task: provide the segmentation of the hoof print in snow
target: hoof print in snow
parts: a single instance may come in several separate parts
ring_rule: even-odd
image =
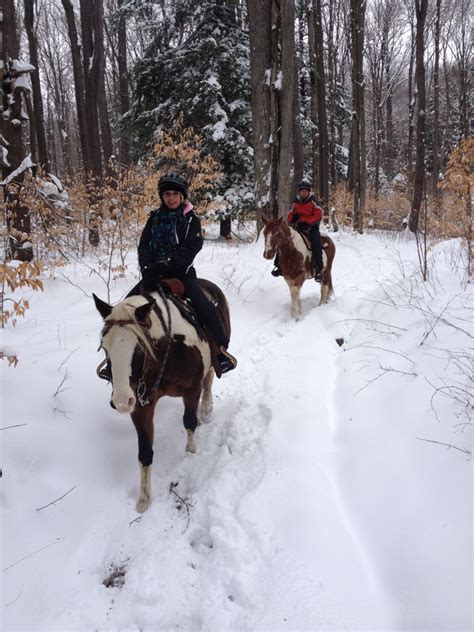
[[[117,563],[119,564],[112,563],[109,568],[108,574],[103,581],[103,585],[108,588],[122,588],[125,583],[125,578],[127,570],[126,563]]]
[[[213,540],[211,536],[207,530],[203,529],[197,529],[190,538],[190,546],[198,550],[204,551],[213,549],[214,545]]]

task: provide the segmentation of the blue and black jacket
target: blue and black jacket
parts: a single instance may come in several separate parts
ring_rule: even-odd
[[[163,206],[151,212],[141,236],[138,248],[139,265],[141,270],[151,267],[160,261],[166,261],[173,276],[182,277],[197,276],[192,264],[197,253],[201,250],[203,243],[200,220],[192,209],[192,204],[181,204],[175,212]]]

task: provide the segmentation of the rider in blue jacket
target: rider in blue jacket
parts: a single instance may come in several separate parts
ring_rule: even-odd
[[[174,172],[164,174],[159,180],[158,189],[162,204],[159,208],[151,212],[143,230],[138,247],[138,258],[142,276],[142,286],[145,291],[155,291],[160,277],[177,278],[184,284],[185,296],[190,300],[201,323],[207,326],[217,342],[219,347],[218,359],[223,374],[235,368],[237,361],[227,350],[229,341],[215,308],[207,298],[198,282],[193,263],[195,257],[203,245],[200,218],[194,213],[192,204],[187,200],[188,188],[186,178]],[[128,296],[140,293],[140,283],[131,290]]]

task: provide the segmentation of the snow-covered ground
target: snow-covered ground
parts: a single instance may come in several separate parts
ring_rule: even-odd
[[[262,258],[263,242],[231,244],[208,241],[196,261],[199,274],[220,284],[230,301],[233,327],[231,350],[239,359],[238,368],[214,383],[214,413],[197,431],[198,454],[186,454],[181,401],[166,398],[157,405],[152,506],[142,517],[134,511],[139,486],[136,438],[130,419],[109,408],[109,386],[95,377],[101,321],[90,297],[93,291],[106,299],[99,279],[80,265],[62,270],[70,282],[59,276],[45,280],[46,292],[29,296],[31,306],[24,319],[3,331],[3,345],[17,352],[21,361],[15,369],[2,362],[2,480],[0,484],[2,523],[2,631],[154,631],[255,632],[319,630],[467,631],[473,628],[472,471],[472,401],[469,396],[473,352],[472,293],[463,288],[456,264],[459,242],[440,243],[430,251],[433,274],[428,284],[420,281],[415,244],[402,238],[336,233],[335,298],[320,308],[318,285],[307,281],[302,292],[302,319],[297,323],[289,317],[289,293],[284,280],[270,276],[271,264]],[[132,275],[112,286],[112,302],[119,300],[134,282]]]

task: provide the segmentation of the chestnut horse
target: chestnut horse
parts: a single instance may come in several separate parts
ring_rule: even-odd
[[[154,411],[159,399],[164,396],[181,397],[184,404],[183,423],[187,433],[186,451],[196,452],[194,432],[198,424],[198,406],[201,402],[200,414],[207,415],[212,411],[212,384],[215,372],[212,367],[210,346],[200,327],[196,327],[185,318],[174,302],[167,298],[161,289],[157,292],[144,295],[131,296],[112,306],[93,295],[96,307],[105,321],[101,334],[101,346],[105,351],[111,370],[113,391],[110,405],[121,413],[130,414],[138,436],[138,455],[140,470],[140,491],[136,510],[142,514],[151,504],[151,468],[153,459]],[[221,290],[211,282],[200,279],[201,285],[218,309],[226,333],[230,336],[230,321],[227,301]]]
[[[268,220],[263,217],[265,247],[263,255],[266,259],[273,259],[278,253],[280,268],[283,276],[289,287],[291,298],[291,315],[298,320],[301,314],[300,295],[301,288],[305,280],[314,278],[314,274],[311,256],[311,252],[301,234],[289,226],[283,218],[275,220]],[[320,305],[326,303],[333,290],[331,272],[332,265],[335,254],[335,244],[329,236],[322,234],[321,239],[324,266],[321,277]]]

